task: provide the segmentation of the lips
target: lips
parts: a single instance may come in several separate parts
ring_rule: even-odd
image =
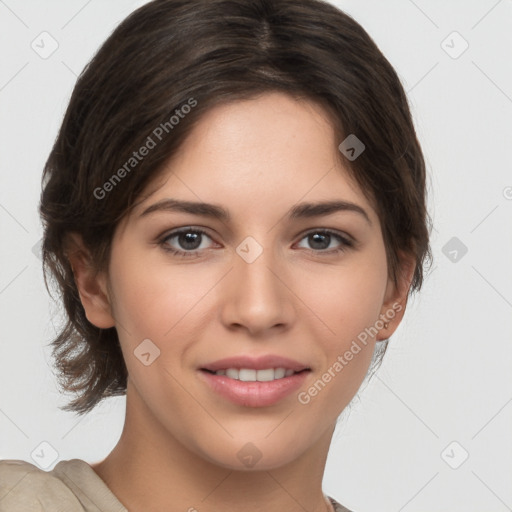
[[[250,407],[266,407],[276,404],[298,390],[303,384],[313,369],[308,365],[290,358],[273,354],[268,354],[257,357],[246,354],[224,358],[202,365],[198,369],[198,377],[216,394],[239,406]],[[280,375],[277,379],[274,371],[274,379],[247,379],[245,374],[255,371],[259,374],[263,370],[271,370],[279,371]],[[226,373],[235,374],[241,369],[244,374],[244,379],[232,378]],[[285,375],[280,374],[284,371]]]
[[[298,392],[299,388],[303,386],[308,377],[309,371],[302,371],[286,377],[266,382],[262,382],[256,381],[246,382],[230,378],[225,375],[217,375],[205,370],[197,372],[199,379],[207,385],[209,389],[222,398],[238,406],[256,408],[276,405],[283,400],[289,399],[292,394]]]
[[[229,368],[262,370],[272,368],[281,368],[290,369],[295,372],[299,372],[312,369],[308,365],[286,357],[270,354],[257,357],[246,355],[233,356],[221,359],[201,366],[200,369],[215,372],[219,370],[225,370]]]

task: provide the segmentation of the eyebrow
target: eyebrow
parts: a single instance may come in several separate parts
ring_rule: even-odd
[[[177,212],[182,212],[206,217],[226,222],[231,221],[231,214],[225,209],[219,205],[201,202],[184,201],[170,198],[166,198],[148,207],[141,213],[139,217],[143,217],[154,212],[164,211]],[[341,211],[354,212],[360,214],[371,226],[372,223],[366,211],[360,206],[354,203],[342,200],[331,200],[331,201],[307,203],[301,203],[292,207],[288,213],[288,220],[301,219],[329,215]]]

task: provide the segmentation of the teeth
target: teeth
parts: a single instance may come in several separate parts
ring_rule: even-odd
[[[295,372],[291,369],[286,370],[285,368],[280,367],[278,368],[272,368],[259,370],[251,369],[243,369],[230,368],[223,370],[219,370],[214,373],[217,375],[225,375],[230,378],[247,382],[260,381],[272,381],[293,375]]]
[[[230,368],[225,370],[225,375],[230,378],[237,379],[238,379],[239,375],[239,371],[236,369]]]

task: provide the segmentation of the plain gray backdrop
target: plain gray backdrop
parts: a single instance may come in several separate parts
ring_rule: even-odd
[[[333,3],[347,12],[364,27],[396,69],[407,93],[428,168],[429,208],[434,224],[431,240],[435,262],[420,294],[410,301],[405,317],[392,339],[381,369],[361,390],[335,432],[325,474],[323,490],[356,512],[463,512],[504,512],[512,509],[512,155],[512,0],[479,0],[342,0]],[[83,419],[58,409],[67,399],[58,392],[48,345],[61,319],[58,306],[51,301],[44,286],[38,249],[42,231],[37,211],[41,174],[78,74],[119,22],[145,1],[120,0],[58,1],[0,0],[0,235],[0,459],[21,459],[37,464],[32,454],[44,446],[49,470],[60,460],[80,458],[92,463],[103,459],[117,442],[123,425],[125,397],[108,399]]]

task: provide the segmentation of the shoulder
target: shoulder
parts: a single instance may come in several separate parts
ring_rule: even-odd
[[[58,478],[49,472],[43,470],[28,462],[20,460],[0,460],[0,511],[5,512],[41,512],[49,510],[72,512],[83,512],[83,507],[68,487]]]

